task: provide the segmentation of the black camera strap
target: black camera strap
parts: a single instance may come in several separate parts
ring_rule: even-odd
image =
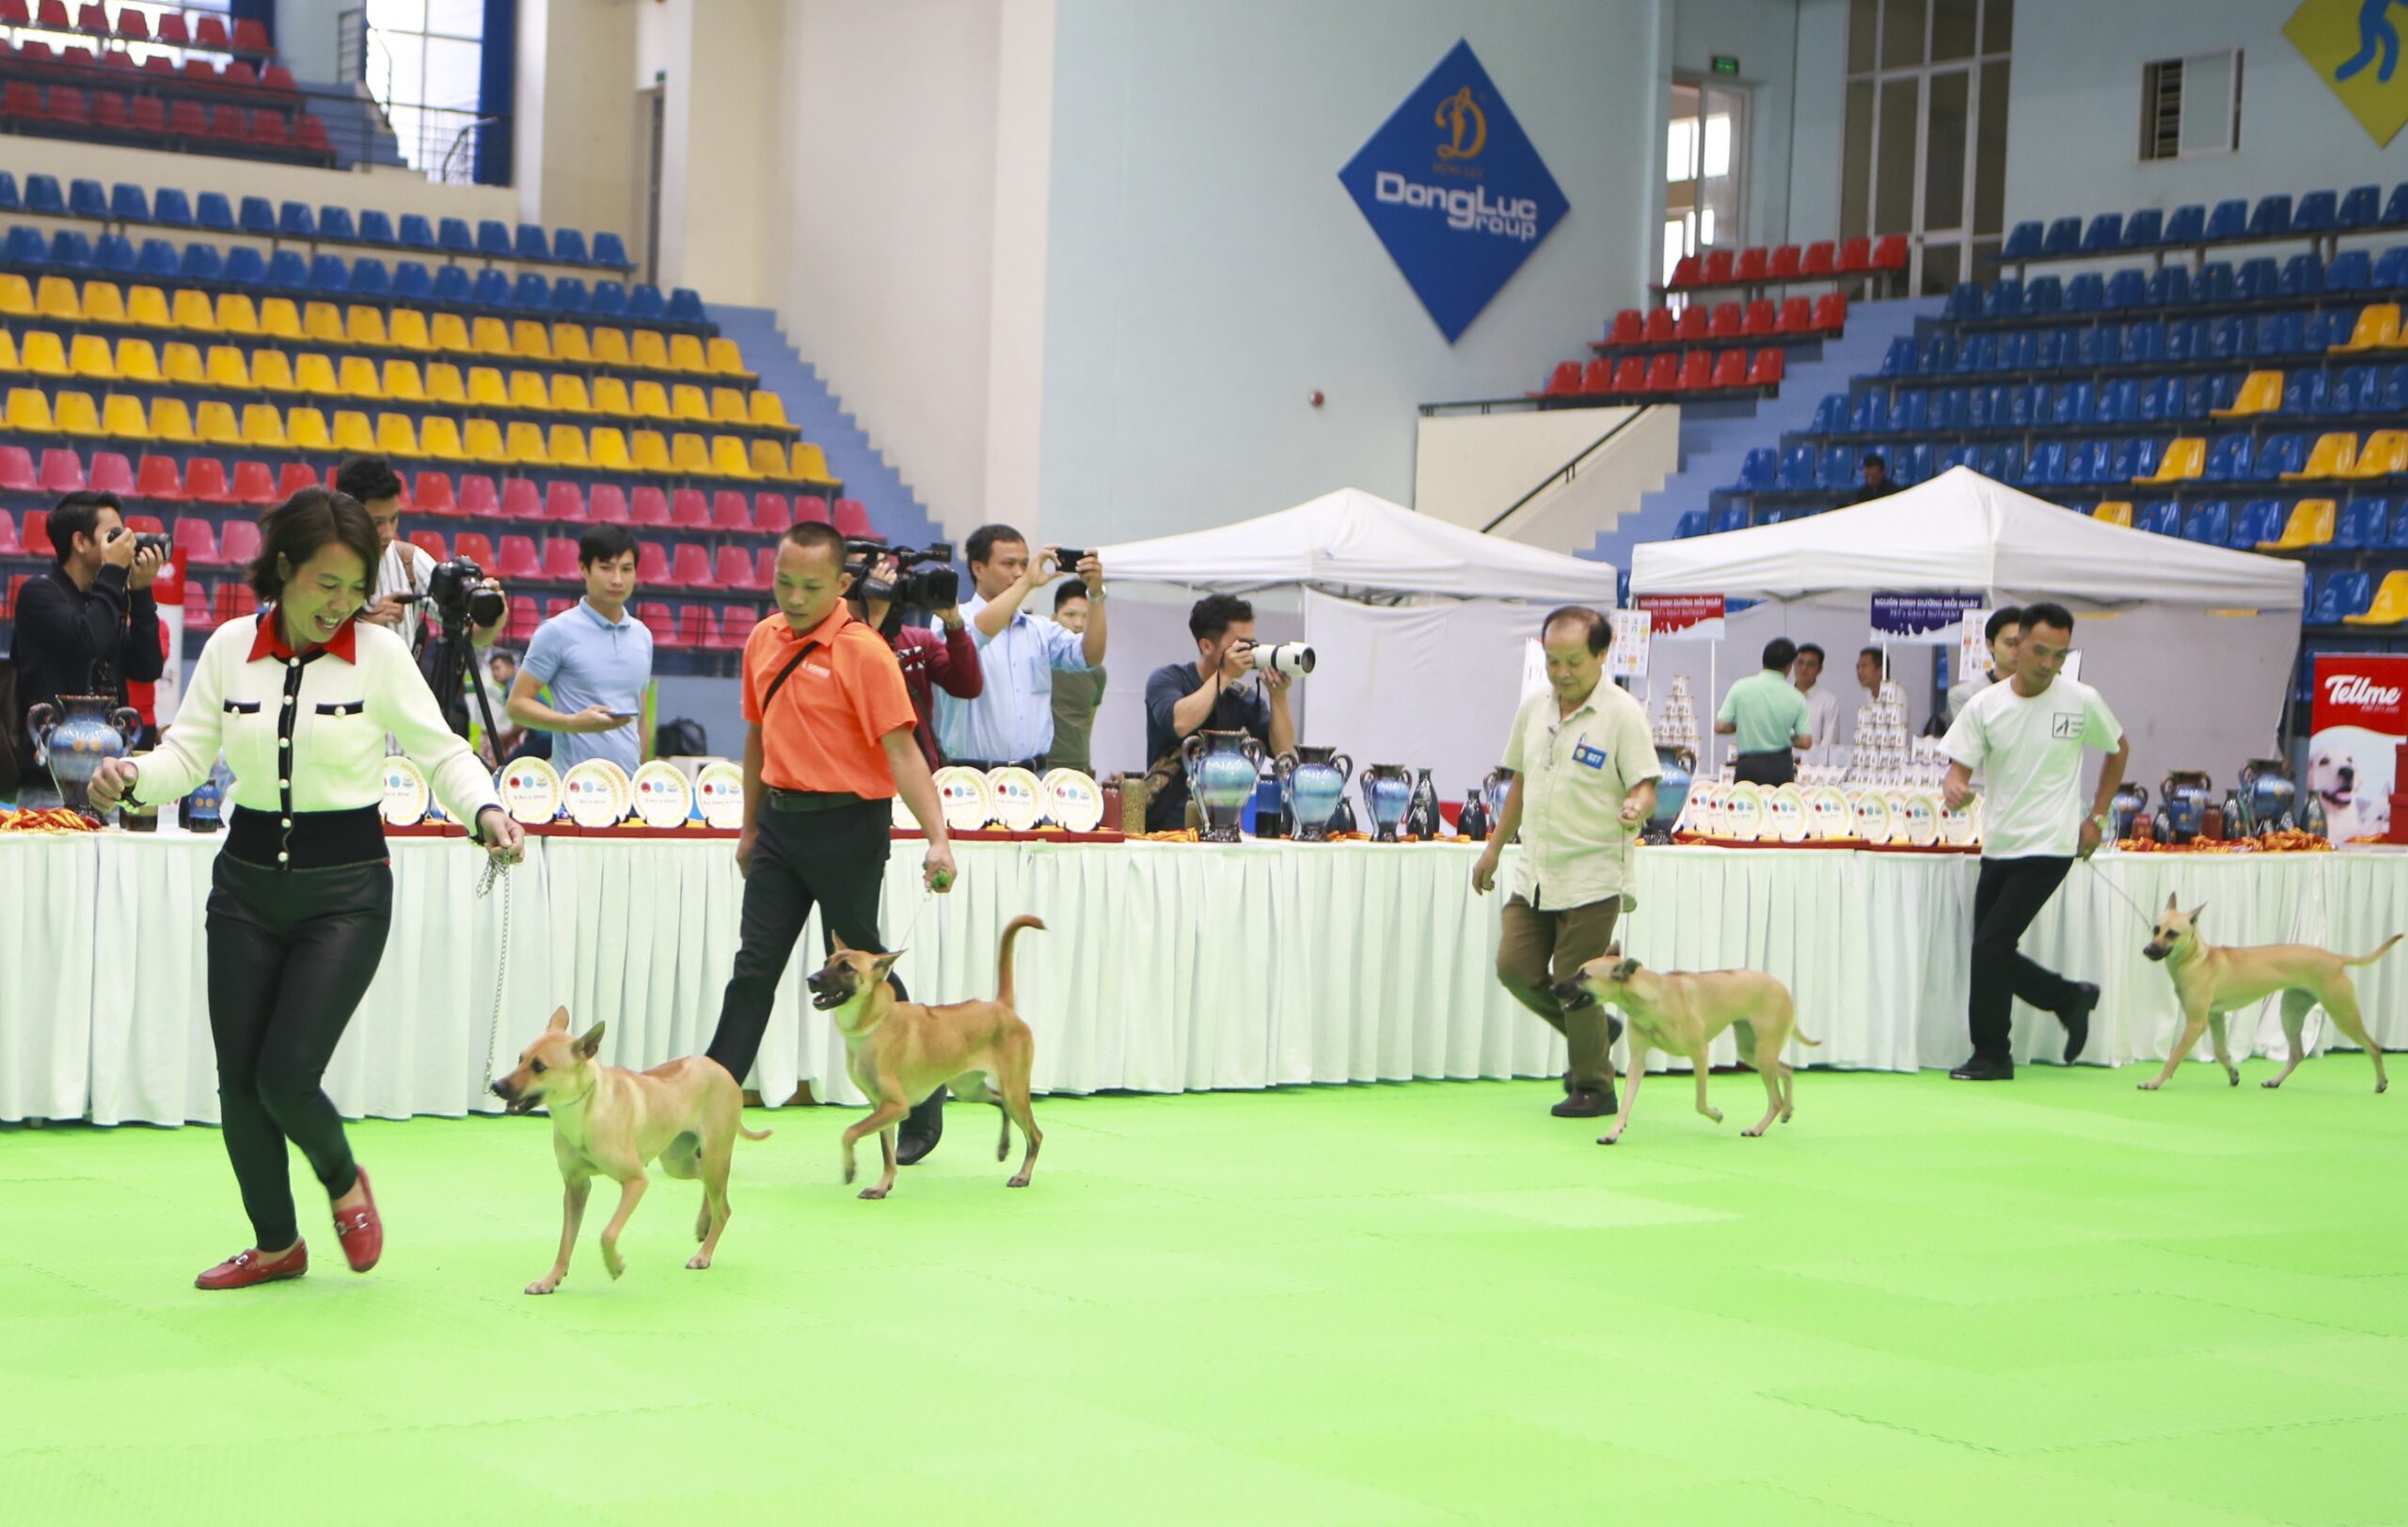
[[[762,697],[761,708],[765,717],[776,695],[798,667],[815,651],[819,649],[825,644],[816,640],[811,640],[804,643],[796,654],[774,677]]]

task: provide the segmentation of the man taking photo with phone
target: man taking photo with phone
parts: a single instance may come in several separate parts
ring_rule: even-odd
[[[512,684],[507,706],[510,720],[522,728],[556,733],[550,761],[562,772],[587,759],[608,758],[631,773],[641,762],[642,740],[639,724],[650,682],[654,645],[650,630],[626,612],[636,587],[637,542],[626,526],[607,524],[589,526],[579,538],[579,565],[586,588],[584,599],[539,627]],[[549,703],[539,696],[549,686]]]
[[[1106,646],[1105,590],[1101,564],[1092,553],[1045,546],[1033,557],[1023,535],[1008,525],[990,524],[972,533],[965,549],[976,593],[960,607],[977,644],[984,675],[981,692],[975,699],[937,696],[938,739],[943,756],[957,764],[983,771],[1006,765],[1040,769],[1054,740],[1053,685],[1054,671],[1082,672],[1103,664]],[[1090,606],[1085,630],[1079,634],[1023,607],[1029,596],[1063,571],[1082,578]]]

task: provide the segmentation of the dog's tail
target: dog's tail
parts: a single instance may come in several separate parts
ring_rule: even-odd
[[[765,1140],[770,1137],[773,1132],[769,1130],[755,1131],[742,1127],[739,1122],[738,1131],[748,1140]]]
[[[1798,1042],[1809,1047],[1821,1047],[1820,1042],[1805,1035],[1802,1031],[1793,1027],[1791,1037]]]
[[[2368,964],[2380,959],[2402,940],[2403,934],[2394,934],[2371,952],[2355,958],[2345,957],[2342,962],[2345,966],[2355,966]]]
[[[1023,929],[1046,930],[1046,925],[1036,916],[1024,915],[1014,918],[1006,925],[1001,942],[998,964],[998,1001],[1007,1008],[1015,1008],[1013,970],[1013,947],[1016,935]]]

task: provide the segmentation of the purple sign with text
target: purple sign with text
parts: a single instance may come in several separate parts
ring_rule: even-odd
[[[1876,593],[1871,596],[1871,632],[1873,641],[1945,644],[1956,641],[1964,613],[1985,608],[1985,596],[1974,594],[1937,593]]]

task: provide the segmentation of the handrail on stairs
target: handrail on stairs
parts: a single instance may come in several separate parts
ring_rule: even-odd
[[[1481,528],[1482,533],[1492,533],[1542,493],[1560,483],[1569,484],[1592,457],[1624,431],[1654,411],[1660,405],[1647,404],[1633,409],[1604,434],[1539,482],[1506,509]]]

